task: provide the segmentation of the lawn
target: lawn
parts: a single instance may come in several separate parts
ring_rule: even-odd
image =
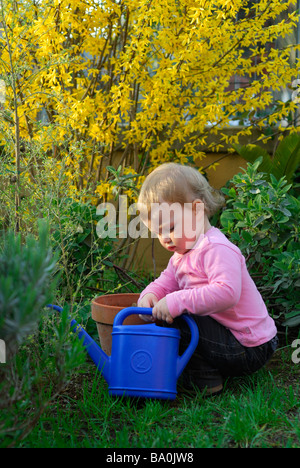
[[[280,347],[266,367],[252,376],[244,378],[237,378],[227,381],[223,394],[206,399],[199,391],[189,394],[179,391],[176,400],[172,401],[130,399],[126,398],[114,398],[108,395],[107,384],[88,359],[64,390],[47,409],[32,432],[19,446],[25,448],[190,448],[273,448],[277,447],[294,448],[300,447],[300,365],[292,362],[292,348],[288,345]]]

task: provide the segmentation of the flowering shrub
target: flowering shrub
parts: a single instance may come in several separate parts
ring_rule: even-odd
[[[107,0],[99,2],[92,0],[46,0],[38,3],[34,0],[0,0],[1,29],[0,40],[0,75],[5,85],[5,93],[1,93],[2,111],[0,122],[0,137],[15,166],[17,187],[22,164],[33,182],[40,162],[24,152],[21,146],[28,143],[40,145],[44,153],[55,160],[54,178],[64,171],[72,183],[68,185],[68,194],[88,188],[91,193],[100,196],[109,188],[108,177],[105,167],[112,165],[113,157],[119,154],[121,167],[135,174],[145,174],[145,170],[171,158],[182,163],[205,157],[198,146],[219,149],[226,143],[237,143],[240,135],[248,135],[252,126],[260,128],[280,121],[296,109],[297,104],[292,101],[282,102],[272,111],[272,91],[288,87],[298,75],[297,65],[289,59],[300,46],[292,43],[274,49],[274,42],[291,34],[298,23],[298,13],[293,6],[295,2],[277,0],[250,2],[242,0],[219,0],[214,2],[183,0]],[[245,126],[232,136],[223,131],[233,117],[241,113],[252,118],[245,119]],[[219,132],[218,142],[207,143],[209,132],[215,134]],[[256,118],[262,111],[266,111],[265,118]]]

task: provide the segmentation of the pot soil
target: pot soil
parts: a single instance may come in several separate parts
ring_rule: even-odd
[[[114,319],[118,312],[127,307],[136,306],[140,294],[130,293],[125,293],[123,294],[116,294],[99,296],[92,301],[92,317],[96,323],[101,347],[107,355],[111,355],[112,335],[111,336]],[[124,320],[124,325],[136,325],[145,324],[146,322],[141,319],[135,314],[128,317]]]

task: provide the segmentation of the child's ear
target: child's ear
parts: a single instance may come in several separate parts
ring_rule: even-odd
[[[201,212],[202,209],[204,213],[204,204],[201,199],[195,199],[192,203],[192,208],[194,213],[197,214]]]

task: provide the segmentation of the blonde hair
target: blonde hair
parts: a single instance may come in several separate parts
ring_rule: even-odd
[[[152,203],[160,203],[164,202],[171,203],[181,203],[179,204],[190,203],[196,199],[200,199],[204,204],[205,212],[209,218],[218,211],[224,204],[224,197],[219,191],[211,187],[207,180],[197,169],[179,164],[175,163],[164,163],[147,176],[142,186],[138,200],[142,217],[146,215],[145,210],[146,209],[149,217]]]

